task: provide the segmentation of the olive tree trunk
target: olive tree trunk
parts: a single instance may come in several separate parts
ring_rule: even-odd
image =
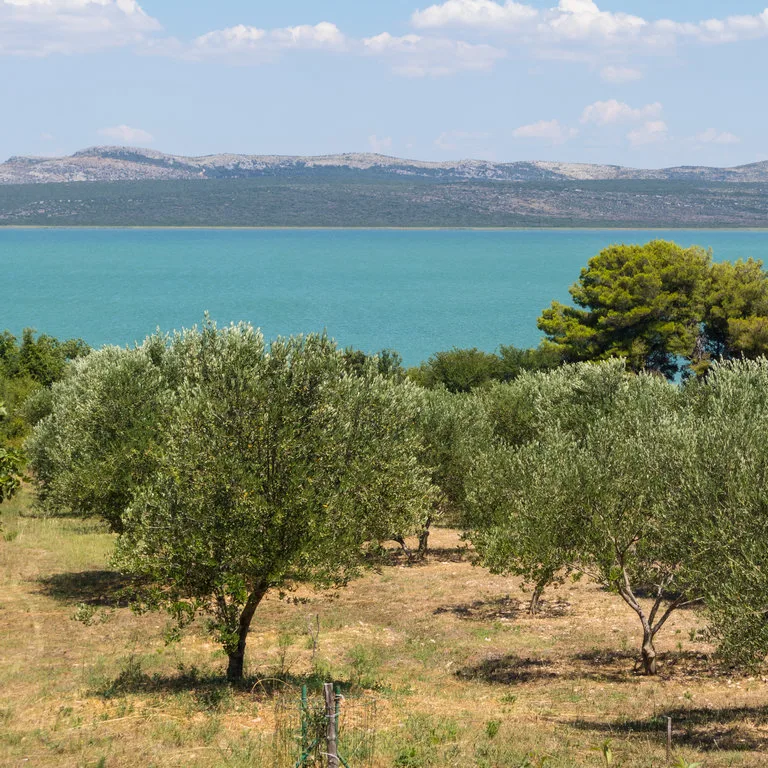
[[[418,541],[417,558],[420,560],[426,556],[428,549],[428,544],[432,520],[431,516],[426,518],[426,520],[423,528],[418,537]]]
[[[228,653],[227,679],[232,682],[243,680],[244,662],[247,637],[253,617],[258,606],[268,590],[267,586],[261,586],[250,594],[239,618],[238,629],[238,642],[236,648]]]
[[[535,585],[529,604],[528,613],[532,616],[536,616],[539,609],[541,599],[548,581],[548,580],[540,582]]]
[[[656,636],[671,615],[675,610],[684,606],[699,602],[702,598],[687,599],[681,596],[669,600],[666,594],[672,583],[672,576],[656,585],[656,595],[649,614],[644,610],[634,593],[626,569],[623,569],[622,577],[623,581],[619,588],[619,594],[638,616],[643,630],[643,639],[641,649],[641,668],[644,675],[653,676],[658,673],[657,654],[654,642]],[[663,603],[668,599],[668,604],[658,620],[656,620]]]
[[[650,627],[644,625],[643,638],[643,642],[641,652],[641,657],[643,673],[648,676],[652,676],[657,674],[657,656],[654,644],[654,638],[655,634]]]

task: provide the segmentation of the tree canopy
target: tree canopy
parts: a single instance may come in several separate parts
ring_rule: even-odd
[[[12,450],[0,444],[0,503],[13,497],[18,491],[21,486],[22,474],[24,464],[24,460],[20,452]],[[7,417],[7,411],[2,401],[0,401],[0,423]]]
[[[768,353],[768,279],[761,262],[752,260],[713,264],[711,253],[699,247],[683,248],[671,242],[657,240],[644,245],[613,245],[591,259],[570,291],[576,307],[555,302],[539,317],[538,326],[546,334],[549,345],[560,351],[567,361],[572,362],[623,357],[632,371],[657,371],[672,379],[687,365],[697,373],[705,372],[713,358],[754,357]]]
[[[561,353],[554,347],[527,349],[501,345],[497,354],[485,352],[476,348],[466,349],[454,348],[436,353],[418,367],[410,369],[408,373],[411,379],[422,386],[431,389],[442,387],[453,393],[465,393],[496,381],[511,381],[525,371],[541,371],[554,369],[561,364],[563,359]]]
[[[701,543],[701,553],[696,564],[697,584],[704,597],[710,624],[710,635],[718,644],[720,653],[730,662],[751,666],[764,664],[768,651],[768,482],[768,360],[742,360],[713,366],[705,380],[687,386],[688,406],[692,423],[690,443],[696,458],[679,480],[686,509],[687,526],[695,531]]]
[[[48,410],[45,396],[37,394],[65,376],[69,362],[87,354],[90,348],[80,339],[61,341],[46,334],[36,335],[33,329],[27,328],[23,331],[21,341],[7,330],[0,334],[0,397],[5,403],[8,417],[0,421],[0,439],[4,439],[13,445],[20,445],[33,423]]]
[[[388,538],[392,531],[413,532],[432,499],[428,473],[419,465],[420,436],[416,425],[424,397],[417,387],[379,375],[375,358],[355,373],[349,373],[344,356],[326,336],[310,335],[266,343],[260,333],[245,324],[221,329],[209,323],[166,339],[157,335],[135,350],[104,349],[76,365],[73,375],[53,389],[53,413],[37,427],[30,449],[47,503],[55,508],[82,510],[104,516],[119,533],[115,563],[146,585],[138,597],[145,608],[167,608],[181,625],[202,613],[229,656],[228,677],[242,677],[247,633],[258,604],[271,588],[286,589],[299,580],[323,586],[344,584],[360,567],[367,542]]]
[[[683,524],[686,507],[679,502],[680,478],[691,462],[690,433],[680,415],[679,390],[659,377],[629,375],[617,361],[562,369],[553,374],[526,377],[498,389],[522,390],[523,399],[510,392],[505,400],[514,407],[525,399],[530,405],[527,436],[517,431],[515,443],[502,438],[479,458],[470,481],[471,520],[469,535],[484,564],[496,572],[520,574],[534,586],[534,597],[548,584],[569,571],[585,574],[621,597],[637,615],[643,631],[642,664],[647,674],[656,673],[655,637],[675,608],[698,597],[690,569],[697,560],[700,544],[689,526]],[[650,609],[638,598],[645,591],[654,596]],[[491,399],[505,404],[499,391]]]

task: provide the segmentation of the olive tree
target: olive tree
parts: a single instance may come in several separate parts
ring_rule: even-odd
[[[573,539],[568,528],[573,522],[575,515],[545,515],[540,512],[551,504],[562,510],[572,499],[570,493],[577,479],[568,477],[568,471],[576,470],[570,459],[574,446],[572,438],[548,443],[550,460],[556,460],[556,452],[560,451],[560,474],[555,476],[550,465],[537,461],[542,448],[537,443],[527,444],[516,449],[498,444],[490,446],[476,457],[468,483],[469,537],[480,556],[482,564],[496,574],[520,576],[532,591],[528,609],[531,615],[536,615],[545,589],[562,578],[573,559]]]
[[[703,382],[692,382],[686,388],[689,409],[695,425],[693,432],[696,460],[680,481],[684,486],[688,512],[688,526],[695,529],[703,545],[696,567],[698,583],[705,596],[711,635],[718,645],[721,654],[730,662],[755,666],[763,664],[768,653],[768,361],[763,359],[714,365]]]
[[[42,508],[52,512],[101,517],[117,533],[123,530],[123,515],[136,490],[155,469],[157,457],[153,447],[161,438],[169,416],[170,397],[178,378],[164,337],[156,335],[135,349],[106,347],[72,363],[71,375],[53,386],[47,406],[51,413],[38,423],[27,446]]]
[[[498,443],[486,458],[486,466],[472,473],[473,524],[469,534],[483,561],[496,571],[520,574],[540,586],[563,570],[583,573],[620,597],[636,614],[642,630],[641,665],[646,674],[657,673],[655,638],[675,609],[700,599],[693,568],[704,545],[685,523],[685,509],[681,502],[680,476],[688,472],[692,460],[690,421],[681,412],[678,389],[655,375],[619,376],[615,363],[562,369],[551,376],[572,376],[571,394],[555,387],[547,407],[544,399],[533,407],[543,409],[538,436],[520,446]],[[574,404],[581,400],[587,418],[569,419],[568,400]],[[650,593],[650,603],[640,598]]]
[[[415,387],[379,376],[373,363],[357,375],[348,373],[342,353],[324,336],[293,337],[266,344],[261,334],[245,324],[219,329],[208,321],[204,327],[148,342],[138,350],[105,356],[100,374],[88,384],[89,367],[81,368],[85,413],[71,420],[59,410],[74,407],[71,396],[54,398],[54,413],[38,427],[35,448],[46,458],[54,451],[41,449],[50,436],[76,460],[75,467],[47,466],[48,501],[59,500],[69,509],[95,498],[92,509],[106,510],[118,525],[115,565],[138,578],[137,606],[144,609],[166,608],[181,626],[201,614],[229,656],[228,678],[242,678],[247,636],[256,608],[271,589],[285,590],[301,580],[320,586],[341,585],[359,571],[367,542],[385,538],[391,530],[412,531],[432,497],[429,478],[418,462],[419,437],[416,425],[422,398]],[[136,421],[109,409],[110,396],[102,395],[86,400],[90,389],[112,381],[111,372],[127,389],[116,388],[115,409],[142,393],[134,389],[125,400],[122,394],[143,379],[148,392]],[[77,496],[78,468],[89,487],[92,469],[77,461],[77,445],[88,446],[92,458],[107,469],[102,491],[67,501],[67,487]],[[111,431],[114,416],[119,430],[101,443],[80,437],[79,428]],[[123,376],[132,365],[137,369],[133,378]],[[125,459],[124,469],[108,472]],[[59,473],[68,477],[59,489]]]
[[[479,451],[471,465],[472,491],[468,497],[469,527],[473,529],[473,540],[483,549],[486,563],[494,572],[516,574],[531,588],[529,612],[535,616],[545,587],[562,579],[570,561],[572,538],[560,520],[553,517],[543,517],[536,512],[527,517],[519,507],[514,533],[507,528],[502,536],[488,523],[498,514],[505,515],[511,496],[524,492],[530,496],[543,494],[537,503],[545,505],[549,496],[557,493],[563,502],[568,491],[564,477],[547,478],[548,467],[539,465],[531,456],[543,434],[566,436],[565,444],[549,447],[565,452],[561,460],[564,473],[570,467],[567,455],[573,441],[583,440],[591,423],[608,412],[629,376],[622,361],[613,361],[600,366],[588,365],[563,367],[550,373],[525,373],[511,383],[496,385],[480,395],[495,438]],[[525,510],[534,511],[537,504],[527,504]]]
[[[428,474],[434,491],[430,505],[426,508],[418,533],[418,546],[415,554],[409,550],[402,534],[395,537],[410,558],[422,559],[426,554],[431,527],[438,521],[460,526],[466,514],[466,481],[470,467],[477,454],[486,448],[492,439],[491,427],[485,408],[477,395],[461,393],[455,394],[443,388],[421,391],[422,404],[418,420],[421,439],[419,462]]]

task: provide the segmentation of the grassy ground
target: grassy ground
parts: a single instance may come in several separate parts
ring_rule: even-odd
[[[30,511],[27,497],[3,505],[0,539],[0,766],[271,766],[274,732],[293,716],[300,684],[334,678],[344,683],[350,717],[361,714],[377,723],[373,756],[350,764],[420,768],[431,766],[529,767],[604,766],[606,742],[614,765],[635,768],[665,765],[666,716],[674,717],[674,765],[700,762],[703,768],[768,765],[768,690],[765,679],[719,673],[706,658],[707,646],[695,640],[696,614],[684,611],[670,621],[658,644],[665,655],[662,674],[652,681],[633,674],[638,635],[635,617],[617,599],[586,583],[570,583],[547,595],[542,617],[533,619],[524,614],[525,598],[514,580],[493,577],[471,565],[454,531],[437,531],[427,563],[411,566],[394,553],[390,563],[334,596],[307,593],[300,602],[282,601],[272,595],[257,613],[249,643],[249,685],[233,691],[220,679],[226,660],[200,627],[191,629],[178,644],[166,645],[163,615],[136,616],[114,599],[121,579],[108,568],[112,537],[95,521],[38,519]]]

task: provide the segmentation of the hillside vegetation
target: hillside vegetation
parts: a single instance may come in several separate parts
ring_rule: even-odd
[[[0,184],[0,225],[77,226],[332,227],[764,227],[768,221],[768,186],[764,183],[733,183],[698,181],[559,181],[517,182],[469,180],[447,180],[379,175],[340,169],[321,170],[308,177],[265,177],[237,179]]]

